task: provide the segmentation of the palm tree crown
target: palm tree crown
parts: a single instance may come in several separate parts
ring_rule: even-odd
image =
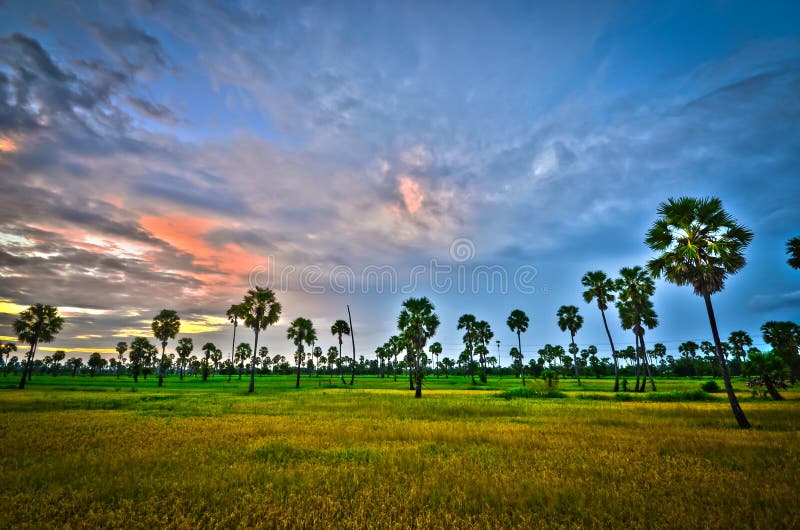
[[[28,344],[35,350],[36,345],[40,342],[48,343],[54,340],[56,334],[62,329],[64,321],[62,317],[58,314],[57,308],[53,306],[40,304],[36,304],[22,311],[14,323],[14,330],[19,339]]]
[[[563,331],[569,330],[571,336],[574,336],[582,326],[583,322],[583,317],[579,314],[579,310],[576,306],[570,305],[560,306],[557,312],[558,322],[559,328]]]
[[[697,198],[683,197],[676,199],[670,199],[658,207],[658,218],[648,232],[645,241],[649,247],[660,254],[648,262],[647,267],[655,277],[663,277],[668,281],[677,285],[691,285],[697,295],[712,294],[722,290],[727,277],[741,269],[746,263],[744,252],[753,237],[753,233],[730,216],[722,207],[721,201],[717,198]]]
[[[608,309],[608,302],[614,301],[615,282],[602,271],[589,271],[582,277],[581,282],[583,286],[587,288],[583,293],[583,297],[586,303],[590,303],[596,298],[599,310],[604,311]]]
[[[153,319],[151,326],[154,336],[160,342],[165,345],[169,339],[175,338],[180,328],[180,319],[176,311],[172,310],[164,309]]]
[[[398,327],[417,352],[421,351],[424,347],[428,339],[434,335],[440,323],[438,317],[434,312],[434,305],[425,297],[420,298],[408,298],[402,305],[403,308],[398,318]]]

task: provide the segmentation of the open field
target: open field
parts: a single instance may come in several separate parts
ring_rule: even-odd
[[[800,394],[789,392],[782,403],[753,398],[739,381],[741,403],[755,429],[739,431],[722,393],[709,401],[669,401],[700,387],[699,380],[658,380],[660,395],[618,402],[609,391],[614,381],[586,379],[581,389],[571,380],[560,383],[565,399],[501,399],[498,392],[519,386],[519,381],[507,378],[474,391],[463,377],[427,379],[423,400],[414,400],[406,382],[358,377],[355,389],[304,376],[302,389],[294,390],[292,377],[259,377],[255,395],[246,395],[246,382],[171,378],[159,390],[153,377],[135,387],[129,378],[37,376],[26,390],[0,389],[0,486],[4,507],[0,512],[1,527],[349,527],[489,528],[574,527],[711,527],[798,528],[800,524],[796,501],[800,478]]]

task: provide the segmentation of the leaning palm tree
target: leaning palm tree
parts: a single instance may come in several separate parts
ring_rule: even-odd
[[[300,387],[300,375],[301,367],[303,363],[305,355],[305,345],[311,346],[317,339],[315,330],[312,322],[307,318],[299,317],[292,321],[287,331],[287,338],[293,342],[296,348],[296,364],[297,368],[296,383],[296,388]]]
[[[662,202],[658,209],[658,218],[648,232],[645,240],[648,246],[660,254],[648,262],[647,266],[654,277],[663,277],[668,281],[677,285],[691,285],[696,295],[703,297],[706,307],[715,347],[716,354],[733,414],[741,428],[749,428],[750,424],[740,406],[732,386],[724,355],[710,296],[722,290],[728,276],[740,270],[746,263],[744,252],[754,236],[748,228],[739,223],[723,209],[721,201],[717,198],[697,198],[683,197]]]
[[[792,238],[786,243],[787,250],[788,257],[787,262],[792,268],[796,269],[800,269],[800,236]]]
[[[435,306],[425,297],[419,298],[410,298],[403,302],[402,309],[398,318],[398,328],[407,340],[407,348],[409,352],[409,369],[414,371],[415,379],[415,398],[421,398],[422,394],[421,386],[427,359],[424,354],[424,348],[426,343],[435,333],[440,323],[438,317],[434,312]]]
[[[36,304],[22,311],[14,323],[14,330],[19,340],[28,344],[29,348],[23,368],[22,377],[19,384],[19,389],[24,389],[26,381],[30,379],[33,366],[33,360],[40,342],[51,342],[62,328],[64,322],[56,307],[48,305]]]
[[[256,359],[258,350],[258,340],[259,332],[278,322],[282,308],[280,304],[276,299],[273,290],[257,287],[254,289],[249,290],[242,303],[245,314],[244,321],[245,325],[254,330],[254,345],[252,351],[251,374],[248,393],[253,393],[255,384]]]
[[[517,353],[519,357],[519,362],[522,363],[523,357],[521,345],[521,333],[526,331],[529,325],[529,318],[523,310],[515,309],[510,314],[507,320],[507,324],[511,331],[516,333],[518,338],[518,344]],[[524,369],[521,370],[522,384],[525,387]]]
[[[579,314],[579,310],[576,306],[570,305],[560,306],[557,312],[558,322],[559,328],[563,331],[569,331],[571,339],[570,350],[573,356],[574,366],[578,385],[581,385],[580,376],[577,358],[577,346],[574,340],[577,331],[582,327],[583,321],[583,317]]]
[[[465,334],[463,338],[469,358],[469,370],[473,386],[477,384],[474,375],[474,366],[473,355],[475,338],[474,335],[474,328],[477,323],[477,320],[475,316],[471,314],[464,314],[458,319],[457,328],[459,330],[465,330]]]
[[[240,321],[244,321],[247,315],[247,308],[243,303],[238,304],[232,304],[226,312],[226,316],[233,325],[233,334],[230,361],[233,362],[236,330]]]
[[[351,330],[349,324],[345,321],[340,319],[335,321],[331,328],[332,335],[337,336],[339,345],[338,350],[338,367],[339,375],[343,384],[346,382],[342,371],[342,359],[341,355],[343,342],[343,335],[350,335]]]
[[[608,302],[614,302],[614,297],[615,283],[602,271],[598,270],[588,272],[582,277],[581,282],[583,286],[587,288],[583,293],[583,298],[587,304],[596,299],[598,308],[600,310],[605,330],[610,344],[614,365],[615,375],[614,392],[618,392],[620,379],[617,353],[615,347],[607,322],[605,312],[608,308]]]
[[[163,309],[153,320],[151,326],[154,336],[162,344],[162,353],[161,360],[159,364],[158,387],[163,386],[164,370],[166,359],[165,350],[169,339],[175,338],[180,328],[180,319],[177,313],[173,310]]]

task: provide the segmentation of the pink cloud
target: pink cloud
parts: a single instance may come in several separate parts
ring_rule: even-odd
[[[425,197],[422,192],[419,183],[410,177],[406,176],[401,176],[399,179],[399,185],[398,189],[403,199],[404,204],[408,213],[413,214],[421,208]]]

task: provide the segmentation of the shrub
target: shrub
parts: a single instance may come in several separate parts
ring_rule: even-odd
[[[718,393],[722,391],[722,390],[719,386],[716,381],[712,379],[712,380],[707,381],[701,385],[701,390],[707,393]]]

